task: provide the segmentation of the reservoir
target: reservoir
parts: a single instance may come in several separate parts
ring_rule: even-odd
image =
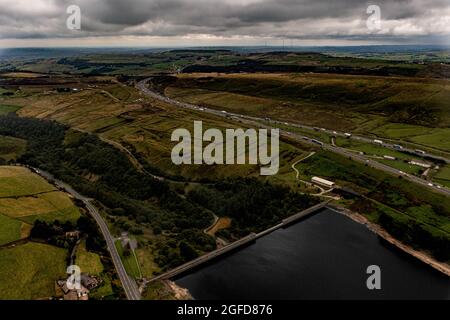
[[[195,299],[316,299],[450,299],[450,278],[385,242],[365,227],[344,216],[329,209],[324,209],[316,214],[285,229],[279,229],[259,239],[254,243],[205,264],[198,268],[180,276],[175,281],[179,286],[187,288]],[[369,276],[366,272],[369,265],[378,265],[381,270],[381,290],[368,290],[366,283]]]

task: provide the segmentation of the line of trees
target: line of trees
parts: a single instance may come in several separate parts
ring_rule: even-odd
[[[252,232],[261,231],[279,223],[288,216],[299,212],[317,203],[318,199],[308,196],[292,192],[288,187],[272,184],[253,178],[243,178],[216,183],[211,186],[202,186],[192,190],[188,194],[188,199],[197,203],[223,217],[231,217],[233,222],[230,231],[232,236],[238,238],[247,235]]]

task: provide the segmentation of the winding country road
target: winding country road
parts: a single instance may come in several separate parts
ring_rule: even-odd
[[[77,199],[83,202],[91,215],[94,218],[100,229],[106,242],[108,248],[118,275],[123,287],[128,300],[140,300],[140,293],[136,283],[127,273],[121,259],[115,246],[114,239],[110,232],[106,223],[101,216],[96,208],[91,203],[91,199],[84,197],[67,184],[54,178],[50,173],[35,168],[31,168],[38,174],[48,180],[52,181],[58,187],[63,189]]]
[[[136,84],[136,88],[149,97],[156,99],[179,108],[188,109],[215,115],[220,117],[233,119],[244,123],[267,129],[276,128],[270,125],[263,124],[269,120],[267,119],[251,116],[212,109],[178,101],[163,95],[148,88],[147,83],[153,78],[146,78]],[[325,143],[321,143],[321,147],[325,150],[341,155],[351,160],[364,164],[368,166],[385,172],[395,176],[402,176],[404,179],[432,190],[438,193],[450,196],[450,189],[445,187],[432,184],[428,181],[381,163],[372,160],[362,155],[356,154],[344,148]],[[313,138],[295,133],[284,129],[280,129],[280,134],[290,138],[314,145],[318,145]],[[315,129],[312,127],[269,119],[270,123],[308,129]],[[374,141],[367,138],[352,136],[355,140]],[[442,160],[448,163],[449,159],[441,158],[433,155],[425,154]],[[394,145],[386,144],[382,145],[388,148],[394,148]],[[339,133],[328,130],[323,131],[339,135]],[[403,149],[415,153],[414,150]],[[423,154],[417,154],[423,156]]]

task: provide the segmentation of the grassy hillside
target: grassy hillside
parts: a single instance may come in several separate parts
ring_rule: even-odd
[[[66,250],[43,244],[33,243],[28,243],[12,248],[4,249],[0,249],[0,299],[17,299],[21,300],[34,299],[44,299],[54,295],[54,281],[65,275],[66,265]]]
[[[0,215],[0,246],[21,239],[21,234],[22,222],[19,221],[15,219],[13,219],[3,215]]]
[[[66,194],[56,190],[53,186],[37,175],[25,168],[13,166],[0,166],[0,245],[4,245],[17,240],[27,238],[29,235],[33,224],[36,219],[52,222],[57,219],[62,222],[69,221],[74,222],[80,217],[80,213],[78,209]]]
[[[82,241],[77,247],[75,264],[79,266],[81,270],[81,272],[86,273],[93,275],[100,275],[104,270],[104,268],[99,255],[98,254],[87,251],[86,246],[86,242]]]
[[[15,198],[23,196],[27,196],[49,192],[56,191],[56,188],[48,183],[41,177],[33,173],[27,168],[15,166],[2,166],[0,169],[0,198]]]
[[[17,114],[23,116],[54,120],[68,125],[80,131],[96,133],[106,141],[118,142],[134,153],[141,163],[145,165],[148,171],[180,180],[220,180],[228,177],[253,176],[259,175],[259,168],[255,166],[240,165],[232,166],[208,166],[204,165],[188,166],[175,166],[171,160],[171,150],[176,143],[171,141],[171,132],[178,128],[192,129],[194,120],[202,120],[205,130],[212,127],[222,129],[243,127],[243,126],[221,118],[205,115],[201,113],[190,113],[141,96],[136,89],[115,84],[99,84],[97,88],[75,93],[61,94],[56,93],[48,95],[35,95],[25,98],[15,98],[16,103],[25,105]],[[285,161],[287,154],[294,153],[298,155],[303,154],[301,148],[293,148],[282,142],[281,146],[282,156],[282,167],[291,165]],[[72,132],[65,139],[70,142],[71,137],[75,139],[78,133]]]
[[[447,81],[411,78],[401,78],[347,75],[316,74],[183,74],[174,82],[168,83],[165,92],[170,97],[214,108],[291,121],[335,129],[373,134],[389,138],[404,139],[413,143],[427,145],[441,150],[450,151],[448,140],[450,121],[450,85]]]

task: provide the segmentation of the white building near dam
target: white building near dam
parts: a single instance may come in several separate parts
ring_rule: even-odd
[[[311,182],[315,184],[319,185],[323,187],[332,188],[335,186],[335,183],[331,181],[318,177],[312,177]]]

